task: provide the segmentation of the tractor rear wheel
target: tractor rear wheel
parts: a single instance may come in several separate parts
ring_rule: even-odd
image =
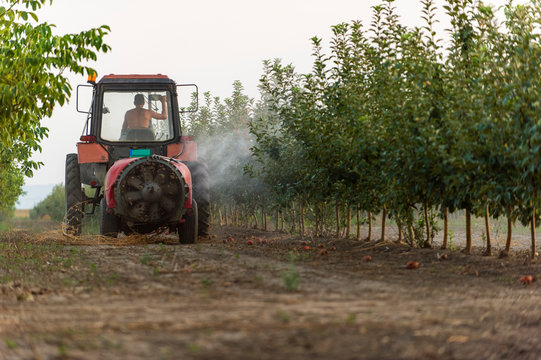
[[[207,166],[201,162],[185,162],[186,166],[189,168],[191,175],[193,188],[192,193],[193,199],[196,200],[198,208],[198,236],[209,236],[210,220],[210,199],[209,178]]]
[[[192,199],[192,209],[191,213],[185,216],[185,221],[179,224],[178,234],[180,243],[183,244],[192,244],[196,242],[198,234],[198,206],[196,201]]]
[[[100,204],[100,234],[105,236],[116,237],[119,231],[119,220],[117,216],[108,212],[108,208],[107,203],[105,198],[102,198]]]
[[[80,235],[81,233],[83,212],[83,200],[84,196],[81,185],[80,170],[78,160],[78,154],[67,154],[65,168],[65,215],[66,233],[73,235]]]

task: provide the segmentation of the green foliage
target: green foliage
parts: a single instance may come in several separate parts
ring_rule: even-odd
[[[448,245],[450,250],[455,251],[457,250],[455,243],[454,245],[454,240],[455,236],[453,230],[449,230],[448,235]]]
[[[30,219],[38,219],[48,215],[52,220],[60,222],[64,221],[65,205],[65,188],[63,184],[55,185],[51,193],[44,199],[37,204],[30,212]]]
[[[541,1],[534,0],[524,5],[515,5],[511,0],[501,10],[493,9],[473,0],[446,0],[443,7],[451,22],[446,39],[439,39],[433,26],[437,23],[435,0],[422,0],[423,27],[406,28],[396,13],[393,0],[384,0],[372,9],[372,23],[364,25],[357,21],[333,25],[329,54],[324,51],[321,38],[313,37],[313,67],[310,73],[298,74],[292,64],[282,64],[280,60],[265,61],[259,87],[261,96],[256,102],[243,95],[241,83],[235,82],[232,96],[223,102],[206,92],[201,111],[183,120],[191,132],[197,134],[211,173],[212,197],[215,204],[240,206],[252,214],[258,208],[284,211],[301,208],[309,222],[324,228],[334,206],[357,208],[364,212],[379,213],[383,208],[404,229],[412,244],[421,244],[437,231],[435,215],[447,207],[452,212],[465,209],[480,217],[488,206],[493,217],[504,215],[528,223],[533,209],[541,207],[541,167],[538,160],[541,149],[541,74],[538,70],[541,66]],[[504,12],[505,21],[501,24],[496,21],[498,11]],[[427,230],[422,209],[427,209],[430,225]]]
[[[32,176],[34,170],[38,168],[41,164],[31,160],[32,153],[41,150],[39,143],[47,136],[48,129],[41,125],[41,119],[51,116],[56,105],[63,105],[68,99],[71,93],[71,87],[65,74],[67,70],[79,74],[95,72],[90,68],[80,64],[97,59],[96,52],[106,52],[111,48],[103,42],[103,37],[111,30],[106,25],[76,34],[54,35],[52,29],[54,25],[39,22],[36,12],[45,4],[46,0],[7,0],[0,7],[0,175],[4,180],[0,185],[0,204],[4,209],[12,206],[20,194],[24,176]]]
[[[261,82],[262,102],[266,111],[251,123],[251,131],[257,137],[253,149],[259,168],[255,173],[277,194],[288,195],[287,199],[315,203],[337,200],[372,211],[386,207],[394,217],[402,217],[408,225],[420,225],[410,213],[420,205],[429,208],[467,209],[481,216],[488,203],[494,217],[504,213],[527,223],[533,208],[539,208],[540,170],[538,159],[541,148],[539,71],[541,55],[540,26],[537,19],[540,9],[539,0],[518,7],[509,2],[504,9],[506,20],[500,27],[495,19],[494,10],[471,0],[448,0],[444,8],[451,20],[448,47],[444,49],[434,30],[435,8],[433,0],[422,1],[424,27],[411,29],[401,25],[391,0],[373,8],[373,21],[367,29],[357,22],[334,25],[330,54],[323,54],[320,38],[313,38],[314,67],[310,74],[296,74],[292,65],[282,65],[279,61],[265,62]]]
[[[295,260],[296,258],[294,254],[290,253],[290,262],[289,266],[287,270],[281,272],[281,277],[285,286],[289,291],[293,292],[297,290],[299,285],[300,279],[300,275],[297,268],[295,264]]]

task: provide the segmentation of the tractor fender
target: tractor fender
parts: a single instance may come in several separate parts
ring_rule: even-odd
[[[116,181],[123,169],[131,163],[142,158],[129,158],[116,161],[107,172],[105,180],[105,193],[104,193],[107,205],[109,208],[113,209],[117,206],[114,195]],[[190,171],[186,165],[180,162],[170,159],[168,159],[172,165],[174,165],[179,171],[188,187],[188,191],[184,208],[192,208],[192,180]],[[166,159],[168,158],[160,157],[162,159]]]

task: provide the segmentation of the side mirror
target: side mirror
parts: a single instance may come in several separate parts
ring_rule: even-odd
[[[196,84],[181,84],[177,86],[177,96],[179,107],[180,113],[192,113],[198,111],[198,88]]]
[[[92,110],[92,103],[94,88],[94,86],[85,84],[85,85],[77,85],[76,102],[76,110],[81,113],[91,114]],[[82,95],[80,97],[80,90]],[[87,109],[89,110],[82,110]]]

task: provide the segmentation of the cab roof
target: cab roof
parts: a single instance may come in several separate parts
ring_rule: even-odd
[[[100,80],[99,84],[138,84],[157,84],[174,84],[174,81],[165,75],[159,74],[111,74],[103,76]]]

